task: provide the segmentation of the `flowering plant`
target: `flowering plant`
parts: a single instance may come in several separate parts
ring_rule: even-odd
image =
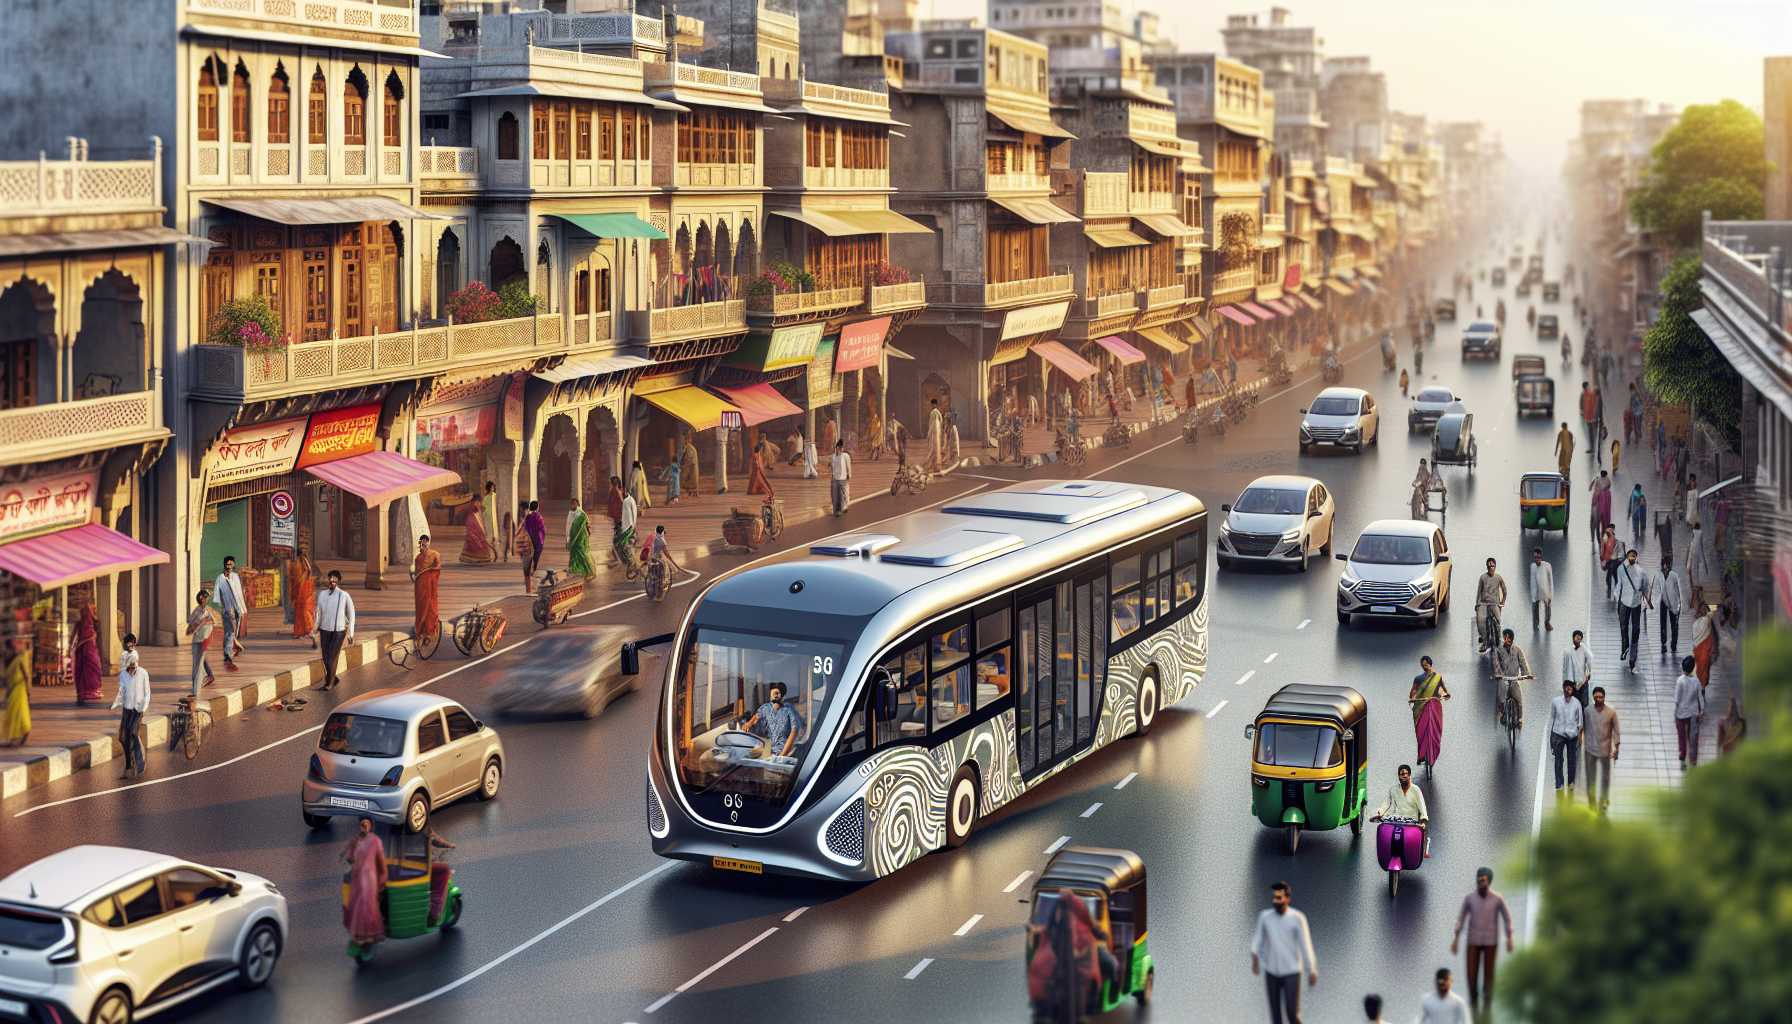
[[[446,310],[456,323],[478,323],[496,318],[503,299],[482,282],[472,281],[449,296],[445,303]]]
[[[912,276],[906,268],[892,264],[887,261],[881,261],[870,266],[867,272],[872,284],[876,286],[882,286],[911,283]]]
[[[811,291],[816,287],[816,280],[810,272],[792,263],[780,261],[773,264],[749,282],[747,292],[748,298],[760,298],[774,294]]]
[[[207,321],[206,343],[228,345],[251,349],[266,349],[280,346],[283,342],[280,318],[262,295],[255,295],[247,298],[226,301]]]

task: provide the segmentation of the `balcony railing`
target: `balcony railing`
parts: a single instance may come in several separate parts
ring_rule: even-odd
[[[915,280],[906,283],[868,286],[867,313],[882,313],[920,307],[926,304],[926,288],[924,280]]]
[[[631,336],[655,344],[742,332],[746,329],[746,304],[744,300],[735,299],[688,305],[656,308],[649,311],[630,311],[628,315]]]
[[[0,214],[77,212],[92,213],[160,209],[160,149],[157,145],[151,159],[138,161],[89,161],[84,158],[0,162]]]
[[[407,0],[368,2],[364,0],[187,0],[186,6],[189,13],[227,16],[255,22],[293,25],[311,28],[332,28],[358,32],[418,37],[418,28],[415,5]]]
[[[1026,172],[1011,172],[999,174],[987,174],[986,189],[991,192],[1037,191],[1052,191],[1052,179],[1049,173],[1041,174]]]
[[[1138,290],[1137,297],[1138,305],[1144,309],[1154,309],[1170,305],[1180,304],[1186,300],[1187,292],[1185,283],[1176,285]]]
[[[751,312],[779,317],[817,314],[853,307],[865,301],[865,292],[862,286],[817,289],[809,292],[765,293],[748,296],[745,307]]]
[[[1177,208],[1176,196],[1168,192],[1140,192],[1134,191],[1129,194],[1129,213],[1175,213]]]
[[[890,187],[890,172],[888,168],[866,169],[851,169],[839,167],[811,167],[805,166],[803,170],[803,183],[805,188],[839,188],[886,189]]]
[[[1067,274],[1058,274],[1040,277],[983,285],[983,304],[992,306],[1014,304],[1061,293],[1071,292],[1074,286],[1072,275]]]
[[[1257,269],[1253,266],[1244,267],[1221,271],[1214,275],[1213,284],[1213,291],[1215,295],[1235,290],[1255,288]]]
[[[550,16],[546,42],[599,45],[623,45],[642,44],[662,47],[665,43],[665,23],[661,19],[625,12],[598,13]]]
[[[1096,319],[1135,312],[1138,308],[1137,293],[1128,291],[1098,296],[1085,296],[1083,303],[1084,315],[1091,319]]]
[[[1792,264],[1792,222],[1756,222],[1708,221],[1703,225],[1702,254],[1703,274],[1729,291],[1745,314],[1772,334],[1778,349],[1768,355],[1792,373],[1792,328],[1787,322],[1792,296],[1792,276],[1786,275],[1785,267]],[[1753,345],[1752,338],[1738,339]],[[1779,249],[1777,262],[1773,250]]]
[[[324,389],[337,389],[378,383],[501,360],[565,350],[558,312],[471,324],[419,328],[387,334],[323,340],[249,351],[230,345],[195,345],[195,391],[225,400],[250,401],[282,397]]]
[[[0,464],[15,465],[42,460],[66,453],[95,451],[154,436],[162,429],[161,402],[155,391],[149,390],[117,395],[4,410],[0,410]]]
[[[434,179],[475,179],[478,173],[478,149],[473,147],[455,147],[430,145],[418,147],[417,160],[418,177],[422,182]]]
[[[1286,219],[1284,214],[1266,214],[1263,218],[1262,229],[1263,233],[1284,233],[1286,229]]]

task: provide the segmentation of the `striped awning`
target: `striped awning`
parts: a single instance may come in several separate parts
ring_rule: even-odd
[[[359,497],[370,507],[377,507],[411,494],[459,484],[462,476],[456,471],[430,465],[391,451],[376,451],[304,468],[307,472],[321,480]]]
[[[1319,310],[1323,308],[1322,304],[1318,300],[1302,291],[1295,296],[1299,301],[1310,309],[1315,310]]]
[[[1218,307],[1217,311],[1223,316],[1243,326],[1250,326],[1256,323],[1254,319],[1235,305],[1228,304]]]
[[[1251,315],[1261,321],[1269,321],[1276,317],[1276,313],[1255,302],[1247,301],[1239,304]]]
[[[1138,329],[1134,333],[1155,345],[1170,355],[1175,356],[1187,351],[1189,346],[1162,327],[1149,327]]]
[[[101,524],[89,523],[52,533],[11,542],[0,547],[0,570],[28,579],[43,589],[53,589],[111,574],[169,562],[169,555]]]
[[[1286,299],[1281,298],[1265,300],[1265,304],[1285,316],[1293,317],[1297,312],[1297,307]]]
[[[741,411],[743,426],[754,426],[767,421],[790,415],[800,415],[803,411],[769,384],[761,382],[738,387],[718,387],[714,389]]]

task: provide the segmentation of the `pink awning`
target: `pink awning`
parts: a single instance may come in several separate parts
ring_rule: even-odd
[[[1262,321],[1267,321],[1275,318],[1275,313],[1254,302],[1247,301],[1239,304],[1253,316]]]
[[[1223,316],[1243,326],[1253,326],[1257,321],[1233,304],[1219,306],[1217,311]]]
[[[1116,335],[1096,339],[1096,344],[1100,346],[1116,357],[1124,365],[1130,365],[1144,361],[1146,357],[1141,351]]]
[[[743,426],[754,426],[767,421],[790,415],[801,415],[803,410],[788,400],[768,383],[761,382],[737,387],[715,387],[719,393],[741,411]]]
[[[1080,382],[1095,374],[1096,368],[1057,341],[1043,341],[1033,345],[1030,350],[1076,381]]]
[[[170,562],[170,556],[103,525],[92,523],[0,545],[0,569],[32,581],[41,588],[52,589],[114,573]]]
[[[358,496],[370,507],[379,507],[403,496],[461,483],[460,473],[429,465],[390,451],[377,451],[309,467],[305,471],[325,482]]]
[[[1285,299],[1278,298],[1265,300],[1268,306],[1283,315],[1291,317],[1297,313],[1295,306]]]

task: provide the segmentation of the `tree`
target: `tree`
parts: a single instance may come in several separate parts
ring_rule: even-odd
[[[1689,315],[1703,304],[1700,289],[1701,259],[1696,252],[1679,256],[1661,282],[1662,309],[1644,337],[1645,385],[1662,403],[1689,405],[1697,418],[1722,433],[1734,451],[1740,443],[1741,394],[1740,377]]]
[[[1701,211],[1709,211],[1715,219],[1753,220],[1762,218],[1764,186],[1767,169],[1762,118],[1736,100],[1725,100],[1717,104],[1690,106],[1653,147],[1650,166],[1640,189],[1631,198],[1631,212],[1641,228],[1664,235],[1677,247],[1692,247],[1699,241]]]
[[[1535,1024],[1702,1020],[1719,1010],[1725,1024],[1783,1021],[1792,997],[1792,972],[1785,971],[1778,952],[1792,947],[1792,711],[1792,633],[1764,629],[1749,638],[1744,656],[1756,716],[1772,716],[1766,737],[1745,742],[1734,752],[1687,774],[1683,788],[1661,794],[1658,820],[1642,822],[1596,820],[1573,806],[1547,823],[1535,854],[1542,902],[1536,941],[1520,952],[1502,978],[1501,994]],[[1652,713],[1640,706],[1619,709],[1620,715]],[[1706,728],[1723,712],[1715,707]]]

